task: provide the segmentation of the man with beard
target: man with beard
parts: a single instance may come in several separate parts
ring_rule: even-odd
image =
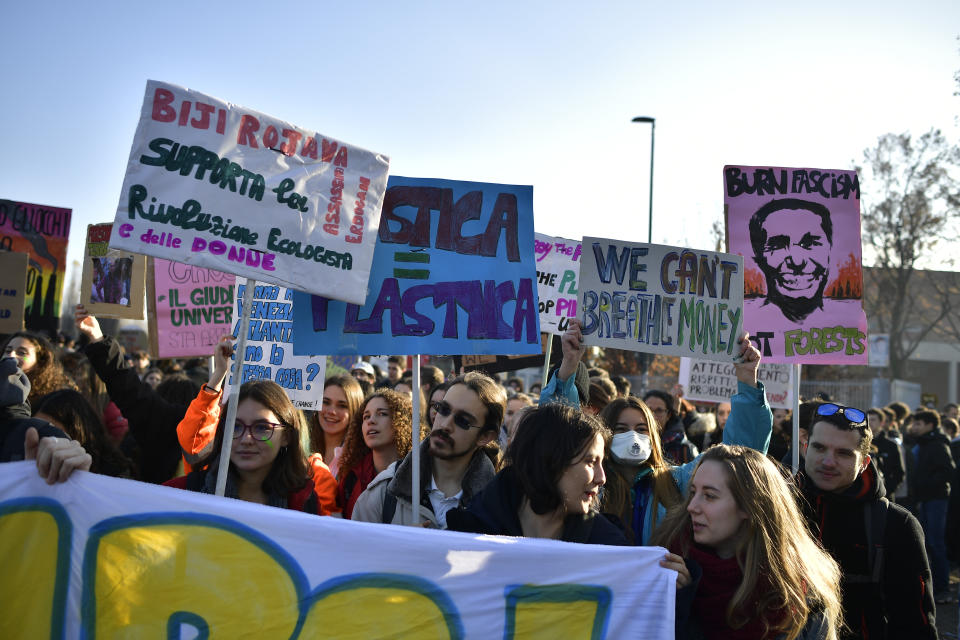
[[[503,420],[507,400],[505,389],[487,376],[478,372],[470,372],[452,381],[442,400],[435,404],[436,415],[430,435],[421,445],[419,513],[417,519],[412,519],[411,498],[413,466],[411,452],[403,460],[392,464],[375,478],[357,500],[352,516],[353,520],[442,528],[446,529],[446,515],[452,509],[463,507],[492,480],[496,472],[493,460],[498,452],[495,442]]]
[[[762,270],[766,284],[767,297],[758,310],[761,314],[771,313],[778,308],[783,317],[795,323],[802,323],[813,313],[824,309],[823,294],[828,281],[833,235],[833,227],[828,209],[822,204],[794,198],[772,200],[756,211],[749,223],[750,238],[755,260]]]

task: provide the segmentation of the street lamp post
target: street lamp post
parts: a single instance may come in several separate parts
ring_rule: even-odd
[[[650,154],[650,174],[649,193],[648,216],[648,243],[652,243],[652,212],[653,190],[654,156],[655,120],[653,117],[639,116],[632,119],[632,122],[639,123],[649,123],[651,127]]]

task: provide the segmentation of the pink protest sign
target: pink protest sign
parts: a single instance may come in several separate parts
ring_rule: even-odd
[[[210,356],[221,336],[232,334],[233,307],[235,299],[235,276],[207,268],[154,258],[150,270],[148,295],[151,347],[155,356],[161,358]]]
[[[867,322],[862,306],[862,271],[860,227],[860,185],[855,171],[772,167],[730,166],[724,167],[724,198],[729,252],[744,256],[744,324],[767,362],[823,364],[867,364]]]

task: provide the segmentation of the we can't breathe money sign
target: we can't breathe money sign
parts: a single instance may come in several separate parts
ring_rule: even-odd
[[[140,118],[129,159],[111,239],[111,247],[219,270],[354,303],[364,302],[388,170],[388,158],[198,92],[162,82],[148,81]]]
[[[713,360],[731,360],[735,355],[737,338],[742,328],[743,285],[743,259],[738,256],[694,249],[584,237],[579,282],[582,331],[587,344],[628,350],[679,356],[692,356]]]

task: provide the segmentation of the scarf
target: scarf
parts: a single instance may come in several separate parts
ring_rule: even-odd
[[[743,575],[736,558],[721,559],[713,553],[695,544],[691,544],[688,556],[701,566],[703,573],[694,598],[693,613],[698,622],[705,637],[709,640],[749,640],[772,639],[778,636],[780,632],[763,633],[764,625],[759,616],[751,617],[746,625],[738,629],[732,629],[727,622],[726,613],[727,606],[742,582]],[[780,622],[779,617],[770,621],[772,625]]]

